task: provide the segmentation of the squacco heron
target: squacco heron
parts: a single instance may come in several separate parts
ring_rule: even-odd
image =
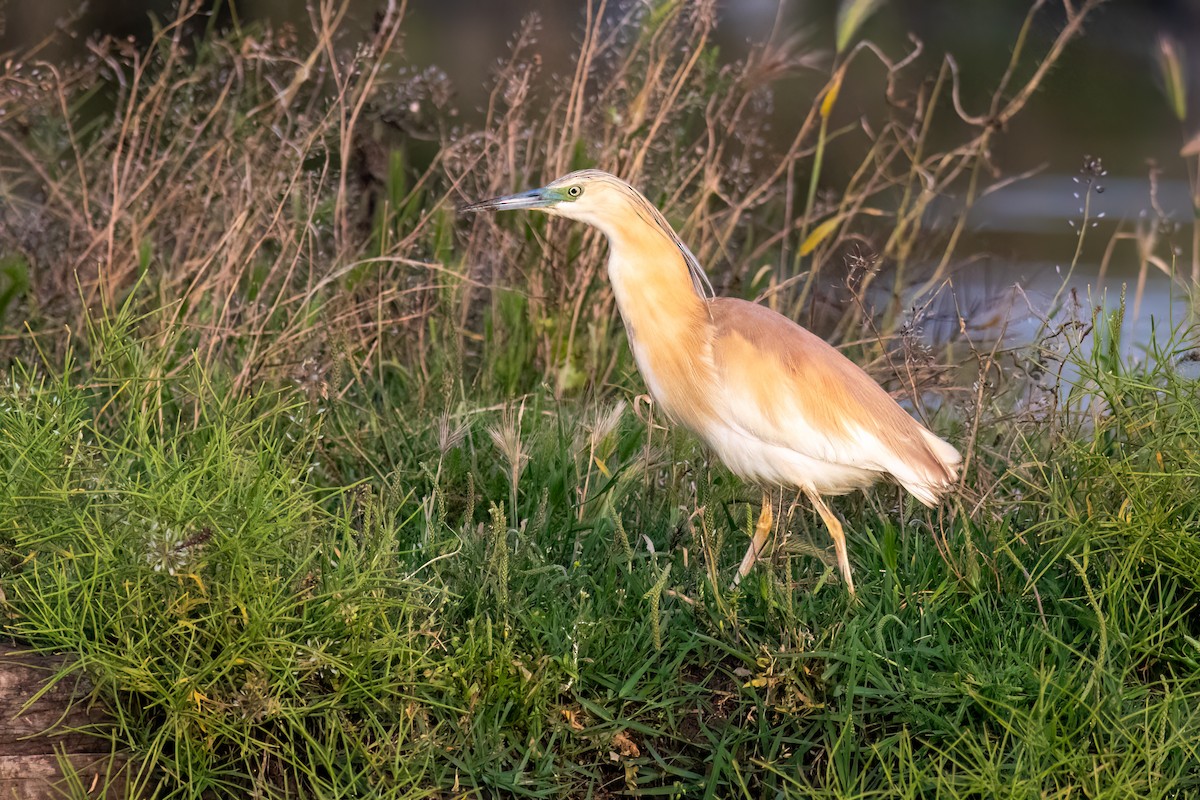
[[[763,504],[754,535],[733,583],[737,584],[754,565],[773,527],[771,487],[795,487],[806,495],[830,531],[843,581],[852,595],[854,588],[843,527],[822,497],[864,488],[889,475],[926,506],[934,506],[956,481],[961,458],[956,449],[914,420],[864,371],[829,344],[787,318],[757,303],[715,296],[703,269],[663,216],[640,192],[608,173],[588,169],[570,173],[539,189],[471,204],[462,211],[534,209],[590,224],[606,235],[609,246],[607,270],[635,360],[652,397],[670,419],[696,433],[734,473],[763,487]]]

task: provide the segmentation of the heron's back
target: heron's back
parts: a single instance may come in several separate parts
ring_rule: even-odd
[[[718,298],[709,304],[712,328],[711,351],[715,388],[720,397],[720,423],[708,431],[699,431],[733,470],[749,478],[804,486],[825,494],[842,493],[866,486],[888,473],[924,503],[931,505],[955,482],[960,458],[958,452],[911,417],[863,370],[817,336],[765,306],[730,298]]]

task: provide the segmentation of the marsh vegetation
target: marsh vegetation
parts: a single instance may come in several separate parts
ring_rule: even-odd
[[[1097,309],[1063,291],[1028,342],[1014,347],[954,287],[975,256],[961,245],[972,203],[1008,180],[989,156],[1098,3],[1064,2],[1057,37],[1042,49],[1027,34],[1049,3],[1035,3],[990,96],[963,98],[955,61],[919,51],[887,52],[849,33],[824,53],[792,38],[756,46],[744,61],[728,64],[712,46],[713,3],[632,3],[619,14],[590,13],[572,76],[541,73],[535,23],[518,26],[479,123],[459,115],[444,75],[405,63],[403,6],[388,5],[367,35],[344,26],[339,4],[314,4],[311,30],[207,29],[200,5],[186,5],[145,47],[100,40],[78,66],[15,58],[0,71],[0,303],[4,367],[0,398],[0,585],[5,635],[33,649],[69,653],[116,719],[112,747],[131,753],[127,792],[151,797],[477,797],[1184,798],[1200,792],[1200,410],[1187,320],[1163,327],[1141,359],[1121,347],[1123,303]],[[528,188],[585,165],[606,168],[645,190],[706,265],[719,292],[764,301],[836,342],[967,457],[961,489],[941,510],[924,510],[891,486],[839,499],[860,594],[853,602],[838,581],[824,531],[808,507],[792,505],[765,560],[735,592],[727,591],[759,497],[647,404],[605,281],[603,240],[579,226],[537,218],[457,218],[460,203]],[[1121,233],[1139,243],[1139,265],[1195,289],[1196,231],[1139,225]],[[802,123],[779,148],[765,132],[780,79],[799,70],[821,78]],[[884,93],[887,113],[871,118],[838,102],[858,83]],[[829,178],[830,149],[857,154],[857,169]],[[930,226],[931,203],[954,199],[952,224]],[[1100,164],[1080,175],[1085,199],[1100,186]],[[924,335],[953,308],[948,336]],[[1080,252],[1094,232],[1085,213],[1079,222]]]

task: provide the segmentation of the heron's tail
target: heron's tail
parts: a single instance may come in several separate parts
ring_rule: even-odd
[[[930,507],[936,506],[943,495],[947,493],[957,481],[962,458],[955,447],[922,427],[920,432],[929,452],[932,457],[917,474],[905,476],[907,480],[901,479],[902,485],[922,503]]]

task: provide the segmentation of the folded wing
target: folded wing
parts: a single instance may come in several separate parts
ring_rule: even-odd
[[[827,464],[889,474],[925,504],[932,505],[955,482],[961,458],[956,450],[915,421],[864,371],[823,340],[765,306],[729,298],[718,298],[709,304],[714,325],[713,360],[724,401],[726,421],[745,434]]]

